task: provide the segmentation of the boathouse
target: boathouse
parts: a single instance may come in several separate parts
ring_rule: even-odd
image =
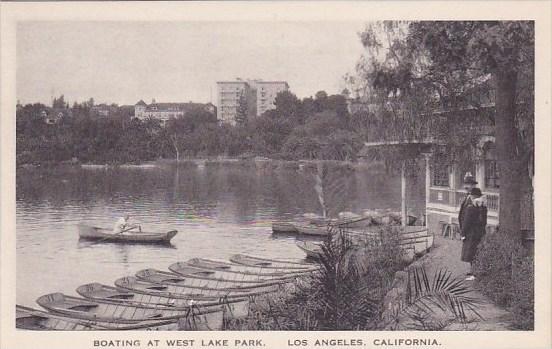
[[[459,233],[458,216],[460,205],[466,194],[463,188],[463,178],[468,171],[475,177],[479,187],[485,196],[488,209],[488,231],[495,231],[498,225],[499,201],[499,188],[500,182],[494,145],[495,140],[490,131],[479,136],[479,141],[476,147],[475,157],[468,164],[451,163],[441,159],[438,150],[442,145],[438,140],[429,138],[422,140],[367,142],[360,153],[360,158],[374,159],[373,151],[384,148],[388,150],[393,149],[395,153],[405,154],[405,158],[416,159],[424,161],[425,167],[425,206],[424,221],[430,232],[434,234],[443,234],[446,229],[450,229],[450,234]],[[409,213],[407,206],[406,188],[408,180],[403,166],[401,175],[402,211],[404,216]]]
[[[472,174],[478,183],[477,185],[485,196],[488,210],[487,227],[488,231],[495,231],[498,225],[499,203],[499,189],[500,181],[495,150],[495,143],[494,136],[488,135],[481,135],[476,150],[476,157],[467,165],[454,164],[450,165],[439,159],[439,155],[434,152],[423,153],[425,164],[425,174],[426,224],[432,233],[442,233],[447,226],[454,230],[458,230],[458,215],[461,203],[466,195],[463,185],[463,179],[467,172]]]

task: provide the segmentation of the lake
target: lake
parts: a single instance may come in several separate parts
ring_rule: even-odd
[[[295,245],[295,238],[272,236],[271,221],[292,218],[308,212],[321,213],[322,209],[315,188],[315,174],[321,175],[326,206],[331,217],[342,211],[361,213],[365,209],[384,208],[400,209],[400,178],[377,166],[325,165],[322,173],[309,164],[302,165],[297,162],[263,162],[243,161],[239,162],[221,162],[165,164],[149,168],[83,168],[76,166],[46,168],[17,169],[16,189],[17,279],[17,303],[36,307],[35,298],[52,291],[75,295],[75,287],[90,282],[99,282],[111,285],[116,278],[131,275],[144,268],[166,269],[170,264],[196,257],[227,259],[233,254],[242,253],[278,258],[304,258],[303,254]],[[147,231],[166,231],[175,229],[180,232],[172,241],[171,247],[101,243],[79,241],[76,225],[82,223],[111,228],[124,213],[128,213]],[[410,213],[420,216],[424,207],[424,179],[420,175],[408,188]]]

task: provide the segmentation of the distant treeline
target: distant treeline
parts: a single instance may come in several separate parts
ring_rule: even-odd
[[[140,120],[133,118],[128,109],[113,107],[109,117],[93,114],[93,100],[82,103],[75,103],[71,108],[60,96],[51,108],[41,104],[17,105],[17,164],[71,161],[85,163],[137,163],[161,158],[223,156],[260,156],[290,160],[307,159],[354,160],[364,141],[372,133],[377,133],[378,120],[366,113],[349,115],[344,95],[328,95],[322,90],[314,96],[301,100],[289,92],[282,92],[276,97],[275,108],[258,117],[249,116],[233,126],[219,123],[215,115],[199,109],[188,112],[185,116],[170,120],[164,125],[157,119]]]

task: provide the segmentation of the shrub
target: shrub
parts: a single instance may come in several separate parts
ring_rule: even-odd
[[[515,326],[520,329],[527,330],[534,330],[534,258],[531,256],[522,256],[515,259],[513,266],[513,274],[516,275],[516,279],[513,285],[511,307],[513,313]]]
[[[231,324],[229,329],[240,330],[353,330],[376,329],[380,322],[384,297],[391,285],[395,272],[404,267],[401,250],[396,239],[387,239],[376,245],[361,241],[353,241],[347,234],[340,232],[332,239],[326,240],[322,246],[322,255],[318,262],[320,269],[308,277],[300,278],[289,290],[257,299],[255,304],[256,308],[245,321]]]
[[[534,258],[527,254],[520,238],[512,234],[499,232],[486,235],[477,252],[474,263],[474,271],[478,277],[477,287],[486,295],[498,305],[509,308],[513,314],[514,326],[521,329],[532,329],[534,321]]]

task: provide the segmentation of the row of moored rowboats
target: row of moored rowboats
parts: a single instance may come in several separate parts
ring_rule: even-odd
[[[292,260],[276,260],[239,254],[231,257],[230,262],[198,258],[170,265],[168,271],[149,269],[139,271],[133,276],[122,277],[114,281],[114,286],[97,283],[86,284],[78,287],[76,291],[79,297],[58,293],[47,294],[38,298],[37,303],[46,310],[35,309],[20,305],[16,306],[16,328],[32,330],[223,330],[229,321],[245,318],[256,304],[263,301],[265,295],[293,287],[295,281],[317,270],[317,266],[304,261]]]
[[[400,212],[396,212],[391,210],[366,210],[362,215],[351,212],[344,212],[340,213],[338,218],[332,219],[325,218],[316,214],[308,213],[291,221],[277,221],[272,223],[272,231],[276,234],[293,234],[309,236],[320,236],[324,237],[330,235],[337,230],[342,229],[350,230],[359,229],[363,230],[368,229],[374,229],[383,226],[400,226],[402,220]],[[407,215],[407,226],[413,226],[417,219],[415,216]]]

